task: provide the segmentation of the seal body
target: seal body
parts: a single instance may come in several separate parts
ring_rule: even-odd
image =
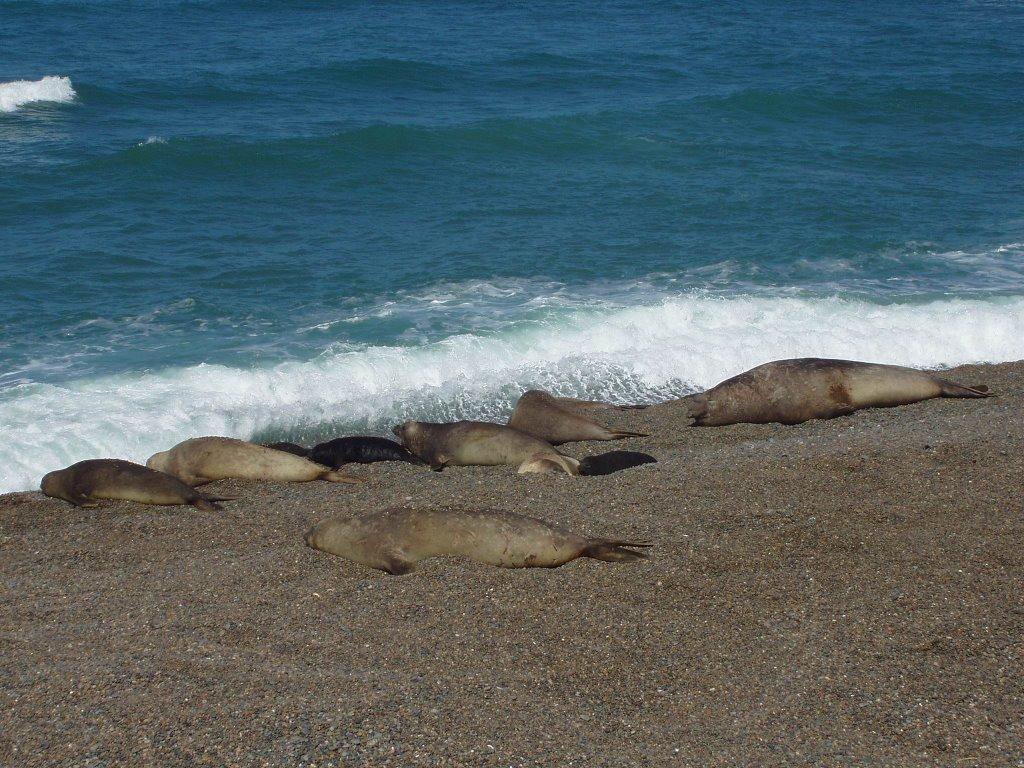
[[[310,449],[294,443],[288,442],[275,442],[277,443],[266,444],[262,444],[266,447],[303,457],[308,457]]]
[[[979,398],[990,396],[986,386],[968,387],[947,380],[934,373],[904,367],[833,359],[804,358],[770,362],[728,379],[705,392],[683,398],[695,426],[715,426],[739,423],[769,423],[796,424],[811,419],[825,419],[847,414],[863,408],[897,406],[937,397]]]
[[[95,507],[98,499],[123,500],[156,505],[191,505],[205,511],[220,510],[216,502],[226,499],[204,495],[171,475],[127,461],[112,459],[94,459],[79,462],[64,469],[48,473],[41,481],[41,490],[46,495],[68,501],[76,506]]]
[[[318,444],[309,451],[309,458],[313,461],[336,469],[347,463],[372,463],[386,461],[396,461],[417,464],[423,463],[399,443],[385,438],[370,436],[352,436],[335,439]]]
[[[578,411],[600,410],[599,406],[617,407],[591,401],[581,401],[568,398],[556,398],[546,392],[531,389],[520,397],[508,422],[509,426],[555,445],[578,441],[604,441],[647,436],[643,433],[608,429],[584,415]]]
[[[580,476],[596,476],[609,474],[648,463],[656,463],[657,459],[646,453],[631,451],[613,451],[580,459]]]
[[[305,542],[311,547],[393,574],[410,573],[419,561],[436,556],[457,556],[504,568],[557,567],[577,558],[586,557],[612,562],[632,561],[646,557],[644,553],[628,549],[650,546],[646,544],[584,537],[533,518],[509,513],[480,511],[395,508],[361,517],[328,519],[314,526],[305,534]]]
[[[578,461],[557,452],[549,443],[510,427],[486,422],[464,421],[446,424],[409,421],[394,428],[394,432],[411,452],[437,471],[447,466],[496,465],[512,464],[518,466],[519,473],[562,471],[571,475],[578,475]]]
[[[231,438],[221,437],[201,437],[183,441],[169,450],[155,454],[146,462],[148,467],[169,473],[192,486],[227,478],[289,482],[304,482],[322,479],[333,482],[358,483],[362,480],[341,474],[309,460],[286,452]]]

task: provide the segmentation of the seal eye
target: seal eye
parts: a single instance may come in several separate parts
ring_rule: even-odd
[[[396,437],[401,437],[402,431],[404,425],[396,425],[392,428],[392,432]]]

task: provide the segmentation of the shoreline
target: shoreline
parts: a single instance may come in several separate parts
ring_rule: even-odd
[[[983,400],[940,399],[794,426],[683,427],[681,405],[597,415],[607,425],[651,433],[651,437],[561,446],[575,458],[617,449],[650,452],[659,462],[603,477],[517,476],[513,467],[448,468],[442,474],[402,463],[347,467],[368,481],[359,487],[220,481],[209,492],[240,497],[219,513],[112,502],[88,511],[28,491],[0,496],[0,575],[7,598],[0,603],[0,695],[0,763],[216,764],[577,765],[879,764],[1013,766],[1024,751],[1024,654],[1024,506],[1024,361],[949,368],[953,380],[988,384],[997,396]],[[651,560],[621,565],[580,560],[557,569],[501,570],[453,558],[424,561],[412,575],[394,578],[306,548],[301,536],[309,525],[333,514],[368,512],[396,504],[487,508],[531,515],[582,534],[652,541]]]

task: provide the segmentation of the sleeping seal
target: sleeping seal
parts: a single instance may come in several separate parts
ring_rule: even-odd
[[[171,475],[127,461],[114,459],[94,459],[79,462],[64,469],[48,473],[42,479],[40,488],[45,495],[65,500],[79,507],[96,507],[96,499],[124,500],[156,505],[191,505],[203,511],[220,510],[216,502],[230,499],[202,494]]]
[[[769,423],[796,424],[812,419],[825,419],[848,414],[863,408],[897,406],[937,397],[980,398],[990,396],[986,386],[967,387],[947,380],[934,373],[897,366],[831,359],[805,358],[770,362],[726,380],[706,392],[680,399],[687,405],[694,425],[717,426],[738,423]]]
[[[645,437],[645,433],[609,429],[572,410],[596,410],[595,406],[609,405],[592,401],[580,401],[569,398],[556,398],[546,392],[531,389],[520,397],[508,422],[509,426],[555,445],[578,441],[605,441],[633,437]]]
[[[645,548],[650,544],[583,537],[531,517],[499,512],[394,508],[361,517],[328,519],[312,527],[304,536],[307,546],[395,575],[412,572],[419,561],[436,556],[459,556],[490,565],[507,568],[540,567],[555,568],[582,556],[610,562],[626,562],[646,558],[647,554],[627,548]]]
[[[148,467],[166,472],[193,486],[228,478],[290,482],[306,482],[320,479],[332,482],[361,483],[361,479],[348,476],[289,453],[231,438],[221,437],[201,437],[183,441],[169,450],[155,454],[146,462]]]
[[[494,465],[510,464],[517,465],[519,473],[563,471],[571,475],[578,475],[578,461],[559,453],[548,443],[507,426],[485,422],[463,421],[447,424],[408,421],[392,430],[411,452],[437,471],[447,466]]]
[[[387,461],[395,461],[419,464],[424,464],[397,442],[385,438],[370,436],[350,436],[331,440],[314,446],[309,452],[308,457],[313,461],[336,469],[347,463],[371,463]]]

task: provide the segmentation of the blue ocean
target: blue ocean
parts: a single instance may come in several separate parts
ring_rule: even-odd
[[[1024,5],[1014,2],[859,3],[689,2],[507,3],[412,0],[394,3],[236,0],[0,0],[0,491],[34,488],[43,472],[92,456],[140,460],[187,437],[210,434],[303,441],[347,433],[384,433],[396,420],[500,419],[525,387],[634,403],[680,396],[772,358],[824,355],[926,367],[1024,358]]]

